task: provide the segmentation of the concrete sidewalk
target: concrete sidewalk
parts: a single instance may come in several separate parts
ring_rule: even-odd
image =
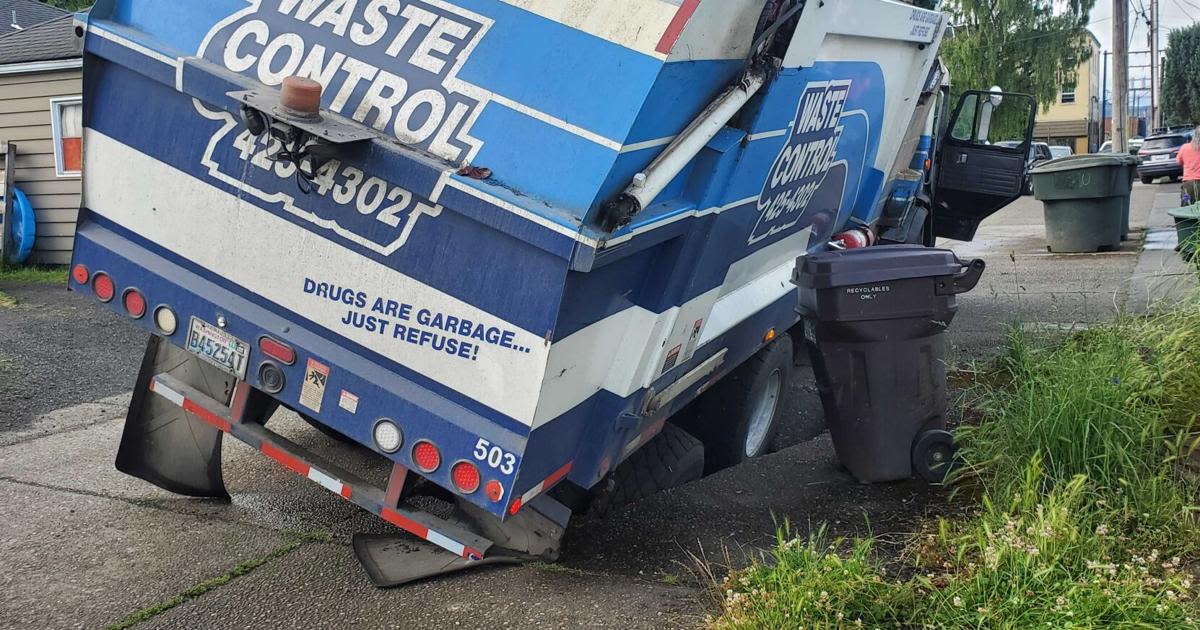
[[[727,552],[736,563],[768,544],[785,518],[800,533],[827,523],[834,535],[869,531],[884,535],[911,531],[917,519],[954,510],[943,491],[917,482],[872,486],[858,484],[837,466],[827,435],[811,439],[799,426],[821,415],[809,374],[801,371],[793,384],[782,451],[647,499],[604,519],[572,523],[560,563],[480,570],[384,592],[370,587],[348,544],[353,532],[388,531],[390,527],[235,441],[226,441],[223,470],[233,499],[228,503],[180,498],[118,473],[112,466],[122,426],[123,399],[103,388],[88,402],[0,429],[0,519],[0,628],[96,628],[128,620],[135,628],[354,627],[569,628],[643,628],[694,627],[710,609],[705,580],[697,577],[697,557],[724,564]],[[978,289],[964,297],[949,336],[956,362],[984,359],[1002,350],[1007,325],[1070,327],[1105,320],[1132,302],[1164,294],[1168,278],[1195,283],[1172,260],[1165,211],[1176,187],[1136,185],[1133,198],[1135,238],[1118,252],[1069,256],[1046,253],[1039,201],[1026,197],[986,222],[974,244],[951,244],[962,258],[983,257],[990,267]],[[310,429],[292,413],[273,418],[271,427],[304,446],[331,451],[337,459],[363,459]],[[57,343],[70,344],[72,335],[89,334],[103,339],[104,330],[77,331],[64,324]],[[367,465],[364,475],[386,474],[385,468]],[[1142,235],[1149,235],[1153,247],[1141,252]],[[65,365],[59,378],[68,379],[74,368]]]

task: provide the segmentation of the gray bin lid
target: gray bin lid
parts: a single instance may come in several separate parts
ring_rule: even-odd
[[[964,265],[951,250],[930,248],[919,245],[884,245],[866,248],[846,250],[829,250],[804,257],[795,274],[795,283],[801,287],[813,289],[826,289],[913,278],[953,276],[963,270]]]
[[[1110,153],[1101,153],[1097,154],[1085,154],[1066,156],[1042,162],[1033,167],[1029,172],[1034,174],[1066,171],[1096,167],[1133,166],[1137,164],[1137,159],[1134,155]]]

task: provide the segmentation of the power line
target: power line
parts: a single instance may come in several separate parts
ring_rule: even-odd
[[[1196,18],[1181,4],[1180,0],[1173,0],[1175,5],[1186,15],[1195,22]],[[1191,5],[1191,1],[1187,4]],[[1200,8],[1199,6],[1195,8]],[[1192,5],[1194,7],[1196,5]]]

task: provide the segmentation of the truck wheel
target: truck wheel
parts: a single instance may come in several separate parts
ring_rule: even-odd
[[[594,489],[589,514],[597,516],[603,516],[618,506],[636,501],[663,490],[700,479],[704,471],[705,450],[701,442],[684,430],[668,422],[663,427],[662,431],[623,462]]]
[[[938,483],[943,482],[953,467],[957,446],[950,432],[942,429],[935,429],[921,432],[914,441],[912,449],[912,463],[914,471],[922,478],[931,483]]]
[[[789,336],[784,334],[762,349],[706,392],[696,402],[696,414],[687,428],[703,442],[705,449],[706,471],[713,472],[768,453],[774,440],[792,366],[793,345]]]
[[[1145,176],[1141,176],[1140,179],[1143,184],[1152,184],[1154,180],[1154,178],[1153,177]]]

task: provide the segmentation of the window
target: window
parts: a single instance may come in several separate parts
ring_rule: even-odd
[[[1075,86],[1063,86],[1061,93],[1061,102],[1064,104],[1070,104],[1076,102]]]
[[[50,102],[56,173],[58,177],[80,177],[82,163],[82,100],[79,96],[50,99]]]

